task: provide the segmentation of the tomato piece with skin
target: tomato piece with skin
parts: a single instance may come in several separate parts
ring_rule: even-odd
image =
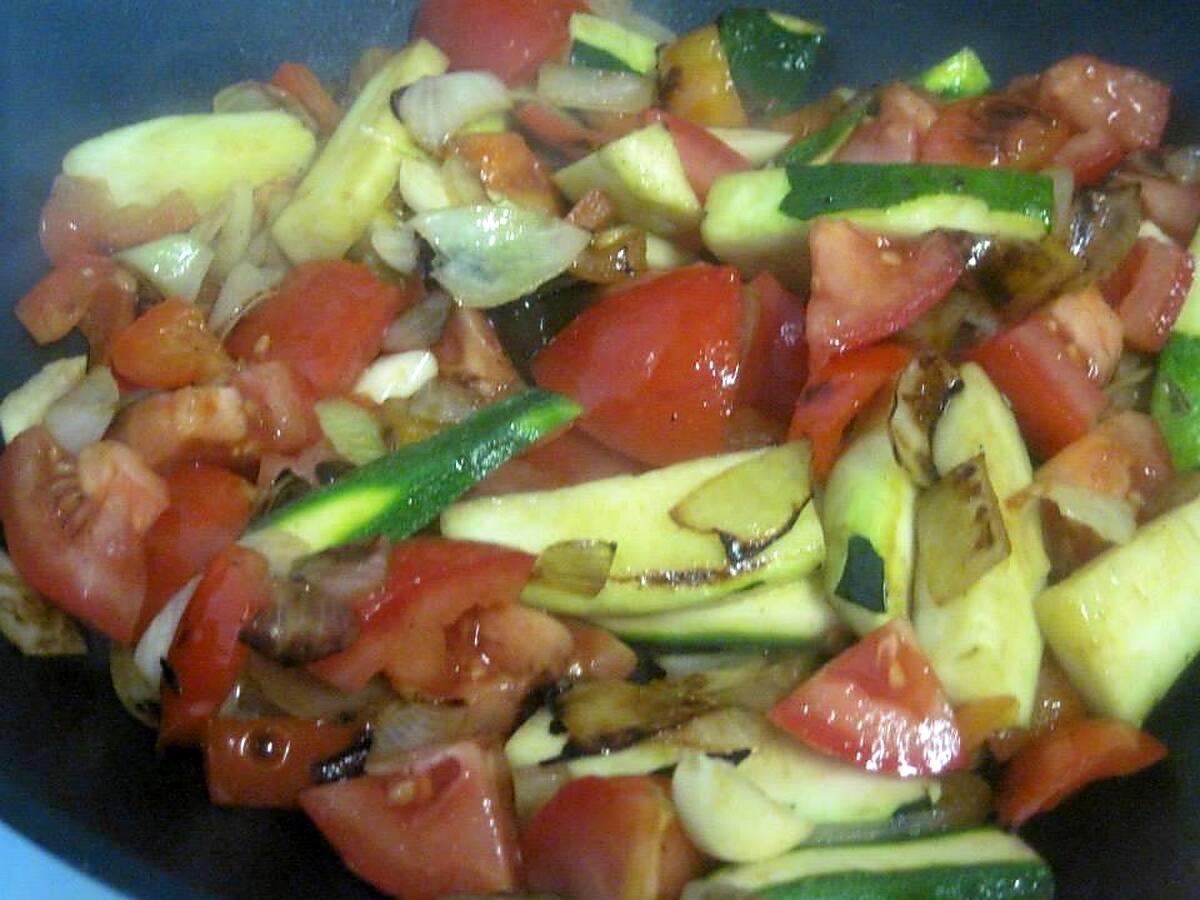
[[[915,240],[892,239],[839,219],[818,219],[811,228],[812,291],[807,310],[806,330],[811,371],[818,373],[837,354],[881,340],[909,325],[948,294],[964,271],[964,261],[948,235],[937,231]]]
[[[1070,136],[1056,152],[1050,162],[1052,166],[1059,166],[1071,169],[1077,186],[1093,186],[1099,184],[1123,159],[1126,152],[1120,141],[1108,129],[1096,127]]]
[[[597,131],[587,126],[574,117],[541,100],[535,98],[518,104],[514,110],[514,117],[520,126],[534,141],[556,149],[569,159],[579,159],[603,143],[603,136]]]
[[[572,636],[572,648],[567,663],[567,675],[574,679],[603,680],[623,680],[632,675],[637,666],[638,660],[636,652],[607,629],[581,620],[566,620],[565,623]]]
[[[585,407],[577,427],[604,444],[645,464],[663,465],[723,451],[736,391],[739,367],[740,278],[733,268],[699,264],[639,280],[630,286],[607,295],[579,315],[533,360],[532,368],[537,384],[569,396]]]
[[[585,900],[656,900],[678,896],[684,885],[703,871],[706,861],[685,836],[662,781],[651,776],[632,775],[612,777],[585,776],[568,782],[533,817],[523,832],[521,844],[529,886],[534,890]]]
[[[1046,318],[1036,314],[1017,325],[999,333],[970,349],[967,358],[981,365],[995,386],[1008,398],[1022,431],[1034,454],[1044,460],[1087,433],[1109,402],[1103,391],[1071,357],[1066,346]]]
[[[353,646],[309,665],[310,671],[344,691],[360,690],[373,677],[383,671],[396,685],[442,697],[455,687],[454,661],[447,649],[447,630],[468,611],[515,603],[533,568],[533,556],[493,545],[434,538],[414,538],[396,544],[390,553],[386,583],[360,605],[361,631]]]
[[[893,82],[881,90],[879,115],[860,123],[835,154],[835,161],[851,163],[911,163],[917,160],[922,139],[934,124],[938,114],[937,108],[931,101],[903,83]]]
[[[741,371],[739,376],[738,403],[751,406],[777,421],[787,423],[791,418],[807,378],[807,348],[805,340],[805,304],[786,289],[773,274],[764,271],[745,287],[745,316],[752,321],[746,341]]]
[[[242,396],[235,387],[225,386],[184,387],[170,392],[160,392],[136,401],[123,410],[110,431],[110,437],[129,446],[155,471],[166,472],[177,465],[194,461],[204,461],[235,468],[252,460],[248,445],[249,424]]]
[[[569,44],[568,24],[572,13],[588,11],[583,0],[423,0],[412,23],[411,38],[426,38],[448,55],[451,69],[483,69],[493,72],[511,86],[532,80],[541,65],[563,53]]]
[[[58,265],[15,303],[15,314],[37,343],[44,344],[62,339],[84,319],[93,304],[124,299],[131,310],[136,294],[136,281],[108,257],[90,253],[78,253],[62,258]]]
[[[451,311],[441,336],[431,349],[437,359],[439,375],[463,384],[485,398],[497,397],[521,385],[521,377],[506,353],[485,313],[481,310],[456,305]]]
[[[963,767],[968,761],[954,712],[907,619],[897,619],[870,633],[836,657],[775,705],[768,714],[772,722],[813,749],[844,760],[866,770],[909,776],[933,775]]]
[[[256,492],[253,485],[229,470],[211,464],[184,464],[164,476],[170,502],[146,533],[147,589],[138,629],[139,635],[170,598],[190,580],[204,569],[219,552],[237,540],[248,524],[254,510]]]
[[[484,187],[488,192],[498,194],[516,204],[542,211],[551,216],[559,216],[561,212],[558,192],[546,169],[519,133],[513,132],[461,134],[451,139],[446,153],[463,159],[477,172]]]
[[[286,62],[278,67],[271,79],[271,84],[292,95],[316,123],[322,134],[327,135],[332,133],[340,122],[343,114],[342,109],[332,97],[312,70],[304,63]]]
[[[250,650],[240,640],[241,627],[254,613],[268,606],[271,600],[271,576],[268,562],[261,554],[234,544],[221,551],[208,566],[188,603],[167,654],[166,669],[170,673],[164,680],[161,696],[162,708],[159,736],[159,746],[195,746],[204,743],[208,723],[217,713],[231,691]]]
[[[281,362],[273,361],[244,367],[231,378],[230,383],[240,394],[247,421],[247,438],[254,453],[295,454],[322,436],[313,409],[315,398],[306,381],[298,376],[290,366]]]
[[[340,259],[305,263],[292,269],[274,294],[255,307],[236,326],[226,341],[226,349],[237,359],[255,362],[275,360],[288,363],[322,398],[347,392],[381,349],[384,332],[394,317],[411,303],[415,294],[379,280],[366,267]]]
[[[42,210],[39,233],[42,246],[48,258],[56,265],[78,253],[100,254],[131,247],[171,234],[188,230],[200,216],[189,198],[180,190],[173,191],[154,206],[136,204],[119,208],[115,206],[106,183],[97,180],[60,175],[55,179],[50,196]]]
[[[302,791],[299,803],[351,870],[387,895],[413,900],[429,900],[453,894],[489,895],[515,892],[520,885],[519,850],[507,768],[499,751],[470,741],[418,750],[410,763],[394,774],[362,776]]]
[[[1138,240],[1117,271],[1103,287],[1108,299],[1114,305],[1123,325],[1126,344],[1138,350],[1155,353],[1161,350],[1185,301],[1192,282],[1194,264],[1191,254],[1182,248],[1151,237],[1143,237]]]
[[[912,357],[913,351],[900,344],[882,343],[847,352],[836,358],[818,375],[810,379],[796,402],[788,433],[789,440],[809,439],[812,450],[812,468],[814,477],[824,481],[840,453],[843,433],[857,414],[904,366]]]
[[[1070,137],[1070,130],[1054,116],[1037,107],[1015,98],[993,95],[961,100],[943,108],[921,143],[920,158],[922,162],[987,167],[1001,166],[1033,171],[1044,168]]]
[[[194,304],[178,298],[168,298],[150,308],[116,336],[111,349],[112,366],[118,375],[135,385],[148,388],[171,389],[218,378],[233,366],[217,338],[207,330],[204,312]]]
[[[1109,130],[1127,151],[1159,146],[1168,118],[1170,87],[1135,69],[1106,62],[1090,55],[1077,55],[1065,59],[1044,72],[1038,81],[1037,104],[1079,131],[1100,127]]]
[[[997,796],[997,814],[1001,823],[1014,827],[1043,812],[1053,809],[1069,796],[1088,784],[1098,780],[1132,774],[1156,763],[1166,756],[1166,747],[1153,736],[1119,720],[1082,719],[1059,727],[1034,738],[1009,763],[1005,770]]]
[[[687,178],[698,198],[703,202],[713,182],[720,176],[751,169],[750,163],[738,152],[704,128],[680,116],[658,109],[649,109],[643,115],[643,120],[646,124],[661,123],[666,126],[675,144]]]
[[[267,808],[299,808],[299,793],[316,785],[312,767],[352,747],[362,737],[363,729],[357,725],[283,717],[262,719],[218,718],[209,722],[204,747],[204,761],[209,800],[216,805]]]
[[[143,537],[168,503],[167,486],[128,448],[108,440],[85,448],[77,460],[59,446],[44,426],[36,426],[15,437],[0,458],[0,511],[9,553],[24,578],[55,605],[120,643],[132,643],[146,591],[146,560]]]
[[[1087,715],[1085,704],[1063,671],[1051,655],[1047,654],[1043,657],[1038,679],[1030,724],[1028,728],[1007,728],[987,737],[987,746],[993,758],[1000,762],[1007,762],[1032,739],[1051,732],[1060,727],[1085,719]]]
[[[1119,178],[1123,181],[1132,181],[1138,184],[1143,215],[1159,226],[1168,236],[1182,246],[1189,245],[1200,223],[1200,183],[1181,183],[1169,178],[1152,176],[1139,173],[1122,172]]]

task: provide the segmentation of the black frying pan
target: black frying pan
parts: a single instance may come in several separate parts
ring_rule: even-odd
[[[0,646],[0,816],[48,849],[132,895],[148,897],[370,897],[372,891],[348,874],[302,815],[222,810],[207,804],[199,760],[185,754],[156,755],[153,736],[125,714],[112,693],[103,654],[83,660],[31,662],[6,645]],[[171,111],[202,109],[218,87],[243,78],[266,78],[283,59],[303,59],[325,76],[338,77],[364,46],[402,44],[414,3],[403,0],[265,0],[243,3],[214,0],[7,0],[0,59],[0,297],[10,305],[45,269],[36,239],[37,215],[64,152],[80,140],[116,125]],[[807,5],[781,0],[774,5],[827,23],[833,36],[833,73],[825,82],[860,84],[911,74],[967,44],[974,46],[999,82],[1083,50],[1143,69],[1174,86],[1172,140],[1200,140],[1200,3],[1068,2],[975,3],[853,0],[815,0]],[[1028,828],[1025,834],[1054,864],[1063,898],[1200,898],[1200,708],[1200,668],[1194,666],[1154,715],[1148,727],[1170,746],[1169,760],[1140,776],[1094,787]],[[44,359],[10,316],[0,316],[0,393],[15,387]],[[678,28],[707,22],[723,4],[707,0],[639,1],[638,7]]]

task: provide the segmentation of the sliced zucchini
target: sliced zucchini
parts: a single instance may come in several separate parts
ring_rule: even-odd
[[[1200,500],[1194,500],[1142,526],[1128,543],[1108,550],[1038,596],[1035,603],[1039,623],[1050,647],[1093,713],[1139,724],[1200,650],[1200,566],[1196,566],[1195,549],[1200,538]]]
[[[788,165],[787,172],[791,189],[780,205],[785,214],[803,221],[832,213],[866,226],[896,235],[917,235],[940,227],[1018,239],[1037,240],[1052,228],[1055,205],[1052,180],[1047,176],[1006,169],[986,169],[962,166],[914,164],[831,164],[823,166]]]
[[[1161,428],[1175,467],[1182,470],[1200,468],[1200,277],[1195,277],[1183,307],[1158,358],[1157,369],[1151,397],[1151,413]],[[1200,231],[1188,247],[1194,261],[1200,260]]]
[[[553,177],[556,184],[573,203],[591,189],[600,188],[612,199],[622,220],[668,238],[693,231],[701,221],[701,205],[687,178],[675,143],[665,126],[656,123],[621,137],[580,160],[558,171]]]
[[[735,86],[747,113],[753,117],[785,114],[803,105],[811,72],[819,61],[825,41],[825,29],[820,24],[762,8],[733,8],[722,13],[717,21],[721,44]]]
[[[424,76],[440,75],[449,66],[447,56],[427,41],[418,39],[394,55],[366,84],[303,179],[292,198],[273,223],[272,235],[292,262],[339,258],[365,233],[373,217],[393,191],[404,158],[425,158],[406,128],[391,110],[392,93]]]
[[[763,585],[734,593],[722,600],[688,609],[648,615],[598,617],[593,620],[627,641],[659,647],[702,648],[733,646],[769,647],[790,647],[810,645],[828,635],[837,626],[837,618],[816,578],[811,576],[774,585]]]
[[[174,191],[182,191],[202,215],[216,208],[239,181],[252,186],[299,177],[311,160],[316,144],[313,134],[298,119],[283,111],[199,114],[162,117],[110,131],[74,147],[63,160],[63,172],[70,176],[104,181],[117,208],[132,204],[156,205]]]
[[[787,145],[791,138],[786,132],[757,128],[732,128],[712,127],[707,130],[748,161],[752,167],[762,166],[776,158]]]
[[[827,481],[821,511],[826,540],[824,583],[835,609],[858,634],[865,634],[895,617],[908,614],[914,555],[914,513],[917,491],[906,471],[896,462],[887,428],[881,424],[855,439],[837,461]]]
[[[781,164],[803,164],[814,165],[828,163],[839,148],[844,144],[856,127],[878,103],[874,92],[867,92],[849,101],[844,109],[824,128],[800,139],[790,146],[780,160]]]
[[[964,47],[949,57],[931,67],[921,74],[916,81],[920,86],[946,100],[954,100],[980,96],[989,90],[992,83],[991,78],[979,57],[971,47]]]
[[[789,287],[806,292],[809,288],[810,263],[807,248],[808,223],[782,213],[781,204],[791,191],[787,168],[768,168],[720,176],[714,181],[706,198],[701,234],[705,245],[718,259],[736,266],[750,276],[769,269]]]
[[[486,407],[461,424],[445,430],[420,443],[408,445],[351,472],[334,482],[274,511],[256,526],[256,532],[277,534],[297,539],[312,552],[381,535],[400,540],[426,525],[473,484],[515,454],[571,421],[579,412],[579,407],[567,398],[533,388]]]
[[[573,13],[570,19],[569,28],[571,40],[570,61],[572,65],[631,72],[641,75],[649,75],[655,71],[657,63],[657,44],[653,39],[640,32],[627,28],[612,20],[585,13]]]
[[[557,612],[588,617],[654,613],[709,603],[749,586],[796,580],[812,572],[824,554],[820,522],[810,501],[793,508],[786,522],[775,504],[763,522],[768,530],[761,540],[738,541],[737,529],[745,525],[747,512],[735,497],[729,500],[730,529],[722,529],[719,522],[706,522],[695,528],[676,520],[672,511],[691,494],[738,465],[774,484],[779,496],[788,496],[798,503],[797,485],[775,479],[796,469],[775,462],[796,451],[787,448],[726,454],[681,463],[635,476],[616,476],[561,489],[470,500],[447,509],[440,520],[443,534],[450,537],[491,542],[538,554],[559,543],[600,542],[616,546],[606,582],[597,593],[568,591],[557,579],[532,578],[521,597],[525,602]],[[728,476],[742,482],[741,474]]]
[[[706,900],[743,895],[790,900],[794,898],[854,898],[858,900],[899,900],[903,898],[988,898],[992,900],[1015,900],[1019,898],[1051,898],[1055,890],[1050,866],[1016,836],[994,828],[980,828],[942,835],[902,841],[834,847],[802,848],[772,860],[721,869],[704,880],[691,883],[684,891],[684,900]]]
[[[959,371],[963,386],[949,401],[934,431],[933,456],[937,472],[947,473],[982,454],[1012,551],[973,583],[966,591],[950,599],[938,594],[934,570],[923,565],[919,549],[914,581],[914,623],[919,640],[952,702],[958,704],[975,699],[1006,694],[1017,699],[1016,724],[1029,722],[1042,654],[1042,641],[1033,610],[1033,597],[1044,585],[1049,566],[1042,540],[1038,504],[1022,504],[1016,510],[1006,501],[1031,483],[1032,471],[1028,453],[1010,408],[979,366],[966,363]]]

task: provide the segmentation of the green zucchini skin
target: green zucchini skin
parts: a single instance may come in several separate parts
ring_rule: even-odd
[[[826,127],[795,142],[780,157],[780,165],[798,164],[813,165],[827,163],[836,151],[844,144],[856,127],[877,105],[877,99],[873,92],[852,100],[842,112]]]
[[[895,207],[907,202],[933,196],[964,196],[980,199],[991,212],[1010,213],[1032,220],[1048,231],[1053,223],[1054,202],[1052,180],[1045,176],[1005,169],[985,169],[962,166],[918,164],[847,164],[834,163],[823,166],[788,165],[787,170],[791,190],[780,205],[783,213],[800,220],[844,212]]]
[[[582,409],[568,398],[540,389],[529,389],[484,408],[465,421],[422,442],[400,448],[275,511],[259,523],[255,530],[275,529],[303,539],[315,552],[336,545],[383,536],[396,540],[408,537],[434,520],[443,509],[490,472],[521,451],[575,418]]]
[[[766,900],[845,900],[852,897],[858,900],[964,900],[968,898],[986,898],[990,900],[1014,900],[1024,898],[1049,900],[1053,895],[1053,881],[1044,867],[1015,863],[993,863],[977,866],[939,866],[903,873],[866,874],[855,872],[832,873],[805,879],[802,883],[778,885],[759,890],[756,895]]]
[[[825,35],[822,27],[791,17],[779,17],[764,8],[735,8],[722,13],[717,22],[721,45],[729,65],[734,84],[746,110],[752,117],[784,114],[800,107],[806,99],[809,76],[823,54]],[[787,27],[783,22],[795,24],[800,30]]]
[[[575,40],[571,46],[569,61],[571,65],[590,68],[639,74],[624,61],[608,50]]]
[[[948,101],[977,97],[985,93],[991,88],[992,79],[973,48],[965,47],[926,70],[917,80],[918,85]]]

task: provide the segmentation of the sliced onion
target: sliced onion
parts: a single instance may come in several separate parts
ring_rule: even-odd
[[[346,693],[321,681],[302,668],[282,666],[257,653],[251,653],[242,678],[265,699],[282,711],[290,715],[307,719],[331,719],[356,717],[369,709],[389,701],[394,695],[383,679],[373,679],[361,690],[351,693]]]
[[[350,400],[335,398],[315,403],[314,410],[322,431],[339,455],[355,465],[364,465],[387,453],[381,424],[368,410]]]
[[[1200,145],[1191,145],[1178,148],[1167,155],[1164,165],[1166,172],[1176,181],[1185,184],[1192,184],[1200,182]]]
[[[519,298],[566,270],[591,239],[589,232],[533,209],[505,205],[460,207],[420,214],[412,220],[417,230],[433,247],[438,255],[431,274],[453,296],[466,306],[490,308]]]
[[[1069,238],[1069,250],[1076,256],[1084,260],[1088,275],[1098,279],[1113,272],[1129,252],[1136,240],[1142,217],[1139,187],[1135,184],[1120,184],[1108,187],[1082,189],[1076,197],[1072,208]]]
[[[923,353],[913,358],[901,373],[896,385],[892,410],[888,419],[888,432],[896,460],[903,466],[918,486],[927,487],[936,480],[938,474],[933,461],[932,440],[933,432],[949,399],[963,386],[957,370],[939,354]]]
[[[160,686],[148,681],[135,662],[133,653],[129,648],[114,643],[110,648],[110,675],[114,691],[122,705],[133,718],[152,729],[159,728],[160,712]]]
[[[371,247],[383,262],[391,269],[402,274],[411,274],[416,271],[419,259],[419,247],[414,229],[409,224],[401,222],[393,215],[377,216],[372,223],[369,232],[369,240]]]
[[[392,398],[407,399],[438,375],[438,365],[436,356],[428,350],[413,350],[406,352],[381,356],[364,371],[355,385],[353,393],[369,397],[379,405]]]
[[[0,424],[5,442],[10,443],[23,431],[42,422],[49,408],[58,400],[70,392],[84,378],[87,367],[86,354],[50,361],[23,384],[6,395],[0,403]]]
[[[554,106],[572,109],[621,113],[637,113],[649,108],[654,102],[655,85],[651,79],[630,72],[598,69],[588,67],[546,63],[539,70],[537,82],[537,95]]]
[[[253,190],[249,182],[239,181],[233,185],[224,203],[225,219],[213,242],[214,257],[212,267],[218,277],[225,278],[239,261],[246,255],[254,232],[255,222],[255,207]]]
[[[135,648],[133,657],[137,668],[147,683],[156,689],[161,684],[162,669],[179,623],[199,581],[198,575],[176,592],[150,623]]]
[[[107,366],[97,366],[69,391],[50,406],[43,421],[58,443],[76,455],[85,447],[100,440],[104,435],[115,416],[120,400],[120,390],[111,371]]]
[[[320,591],[312,590],[307,583],[276,580],[271,604],[257,613],[242,626],[239,636],[241,641],[269,658],[286,666],[300,665],[319,660],[348,648],[359,635],[359,616],[350,603]]]
[[[501,80],[491,73],[479,71],[463,71],[421,78],[392,96],[392,110],[411,132],[419,145],[432,152],[438,152],[449,138],[467,124],[489,114],[510,109],[511,103],[507,88]]]
[[[232,267],[225,279],[208,319],[208,327],[214,334],[225,335],[258,302],[266,297],[282,280],[285,273],[282,268],[268,266],[260,267],[243,260]]]
[[[1054,504],[1064,518],[1087,527],[1105,542],[1113,544],[1125,544],[1131,539],[1137,526],[1133,504],[1126,497],[1107,494],[1076,485],[1057,481],[1044,488],[1041,493],[1045,500]]]
[[[175,296],[190,301],[195,300],[214,257],[212,249],[206,244],[189,235],[176,233],[121,252],[115,257],[135,270],[165,296]]]
[[[427,293],[424,298],[392,322],[384,334],[382,350],[391,353],[399,353],[430,348],[439,340],[445,327],[452,305],[452,299],[445,291],[433,290]]]
[[[1065,237],[1069,231],[1071,220],[1070,211],[1075,189],[1075,180],[1073,170],[1066,168],[1053,168],[1045,171],[1041,174],[1051,177],[1055,204],[1054,219],[1054,234],[1060,237]]]
[[[76,622],[65,613],[50,604],[20,576],[7,554],[0,550],[0,633],[27,656],[46,656],[77,655],[86,653],[87,649],[82,630]]]
[[[418,701],[396,700],[388,704],[370,718],[373,741],[367,764],[368,773],[381,774],[393,770],[396,764],[402,762],[410,751],[424,747],[450,743],[470,735],[473,724],[467,706],[460,704],[438,704]]]
[[[344,545],[302,560],[294,568],[292,577],[303,580],[313,588],[336,600],[352,602],[370,593],[382,585],[386,577],[390,548],[386,541],[380,540],[369,543]]]
[[[230,85],[216,94],[211,102],[215,113],[267,111],[277,109],[281,109],[298,118],[306,127],[315,132],[319,130],[316,123],[303,106],[292,94],[270,84],[251,80],[247,80]]]

